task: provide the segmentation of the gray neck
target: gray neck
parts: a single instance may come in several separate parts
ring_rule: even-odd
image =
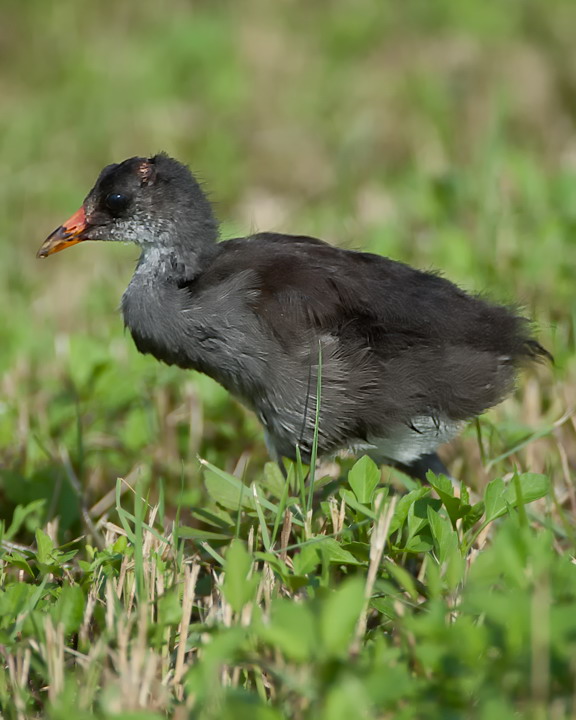
[[[170,216],[158,214],[146,218],[145,224],[140,220],[134,229],[132,240],[141,247],[141,253],[133,279],[141,281],[145,279],[161,278],[174,284],[184,280],[190,280],[197,276],[211,260],[217,251],[218,226],[207,200],[201,195],[202,204],[199,200],[194,204],[178,208],[174,215]]]
[[[161,244],[149,244],[141,245],[141,253],[135,271],[133,279],[141,282],[147,280],[152,281],[164,280],[176,284],[182,281],[189,281],[196,277],[206,266],[215,254],[217,246],[215,242],[210,242],[199,246],[184,249],[182,245],[168,246]]]
[[[178,253],[173,250],[162,245],[145,245],[141,247],[141,253],[134,274],[134,280],[157,279],[166,279],[171,278],[178,279],[182,276],[186,276],[190,270],[192,276],[197,275],[197,270],[198,260],[192,256],[185,259],[180,258]]]

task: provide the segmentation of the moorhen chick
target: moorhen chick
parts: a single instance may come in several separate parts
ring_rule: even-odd
[[[305,462],[311,459],[319,387],[318,454],[327,455],[346,449],[400,468],[415,478],[424,479],[428,470],[448,474],[436,453],[437,446],[452,439],[467,421],[500,402],[513,388],[516,372],[523,363],[548,354],[533,337],[528,322],[511,310],[466,293],[444,278],[374,254],[341,249],[311,237],[264,233],[218,242],[218,226],[210,202],[187,167],[163,153],[150,158],[135,157],[104,168],[79,211],[47,238],[37,255],[42,258],[84,240],[131,241],[142,251],[135,272],[122,298],[122,314],[138,350],[164,362],[208,374],[255,412],[265,428],[267,444],[274,458],[295,458],[297,446]]]

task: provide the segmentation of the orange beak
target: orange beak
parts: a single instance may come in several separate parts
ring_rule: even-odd
[[[84,208],[82,207],[61,226],[49,235],[42,245],[37,254],[37,258],[44,258],[54,253],[58,252],[78,243],[85,239],[81,234],[87,229],[87,223]]]

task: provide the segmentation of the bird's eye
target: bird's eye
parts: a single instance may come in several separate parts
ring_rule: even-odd
[[[113,213],[119,213],[126,209],[129,203],[129,198],[125,195],[118,193],[112,193],[107,195],[105,202],[106,207]]]

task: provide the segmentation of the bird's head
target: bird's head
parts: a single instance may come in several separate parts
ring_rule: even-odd
[[[187,167],[163,153],[150,158],[134,157],[104,168],[79,210],[47,237],[36,256],[42,258],[83,241],[90,240],[133,242],[145,250],[152,247],[160,247],[172,250],[185,249],[194,251],[198,246],[215,240],[217,236],[217,224],[209,202],[199,185]]]

